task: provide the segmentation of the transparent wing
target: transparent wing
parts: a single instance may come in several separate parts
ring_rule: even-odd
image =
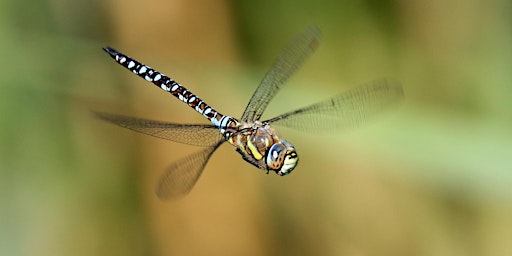
[[[94,112],[97,117],[101,119],[125,128],[145,134],[164,139],[186,144],[198,146],[210,146],[215,145],[223,138],[218,129],[214,125],[200,124],[179,124],[142,119],[138,118],[106,113]]]
[[[259,120],[264,111],[269,103],[289,77],[290,77],[313,52],[317,47],[319,43],[320,32],[317,27],[312,27],[307,29],[300,34],[291,42],[285,47],[266,74],[250,100],[241,118],[242,121],[250,121]]]
[[[399,82],[388,79],[383,79],[367,83],[324,101],[293,111],[284,114],[266,121],[272,123],[302,131],[319,133],[323,132],[327,132],[339,129],[348,129],[357,127],[365,123],[373,118],[378,114],[385,111],[402,102],[404,95],[402,87]]]
[[[179,160],[171,165],[164,173],[159,180],[156,189],[156,193],[159,198],[163,200],[174,199],[188,194],[196,183],[210,158],[213,153],[225,140],[219,140],[216,145],[212,146]]]

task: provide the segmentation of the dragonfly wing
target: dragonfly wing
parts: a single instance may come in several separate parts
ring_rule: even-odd
[[[357,127],[372,119],[378,114],[385,111],[402,102],[404,95],[402,87],[399,82],[388,79],[382,79],[367,83],[324,101],[293,111],[284,114],[266,121],[272,123],[302,131],[313,132],[318,133],[341,129],[349,129]]]
[[[156,193],[159,198],[163,200],[174,199],[188,194],[196,183],[205,167],[206,164],[213,153],[225,140],[219,140],[216,145],[209,147],[184,158],[179,160],[171,165],[164,173],[159,180],[156,189]]]
[[[242,121],[252,121],[259,120],[264,111],[269,103],[289,77],[290,77],[313,52],[317,47],[319,43],[320,32],[317,27],[312,27],[307,29],[300,34],[284,48],[269,70],[252,96],[241,118]]]
[[[186,144],[198,146],[209,146],[216,145],[217,142],[223,138],[218,129],[214,125],[200,124],[180,124],[156,121],[107,113],[95,112],[95,115],[99,118],[125,128],[145,134],[164,139]]]

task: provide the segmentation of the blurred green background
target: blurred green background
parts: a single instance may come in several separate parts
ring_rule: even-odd
[[[512,3],[506,0],[468,1],[267,1],[4,1],[0,5],[0,255],[512,255],[512,97]],[[280,50],[297,32],[314,23],[324,31],[320,48],[272,102],[264,118],[316,102],[366,81],[386,76],[402,81],[407,98],[401,107],[360,130],[327,135],[305,134],[282,128],[279,133],[295,144],[302,158],[294,174],[284,177],[264,174],[242,160],[228,145],[216,152],[192,192],[182,200],[160,202],[153,192],[157,179],[167,165],[199,148],[156,139],[125,130],[92,118],[92,110],[184,123],[207,122],[193,110],[118,66],[100,48],[108,44],[173,77],[223,113],[239,117],[257,84]]]

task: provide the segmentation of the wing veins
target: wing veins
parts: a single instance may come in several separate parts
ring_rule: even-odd
[[[303,31],[282,50],[271,67],[267,72],[256,90],[253,94],[241,118],[242,121],[252,121],[259,120],[264,111],[270,102],[287,80],[303,63],[314,51],[319,44],[320,30],[316,27],[312,27]]]
[[[382,79],[367,83],[331,98],[300,109],[292,111],[266,121],[265,122],[271,123],[302,131],[318,133],[341,129],[350,129],[358,127],[363,124],[368,122],[380,113],[388,110],[403,101],[404,96],[402,87],[399,82],[388,79]]]
[[[218,141],[222,139],[222,136],[215,126],[206,124],[181,124],[157,121],[121,115],[98,112],[93,113],[100,119],[131,130],[155,137],[190,145],[201,146],[210,146],[215,145]]]
[[[163,200],[175,199],[187,195],[195,185],[202,173],[209,159],[214,152],[225,140],[219,140],[216,145],[209,147],[179,160],[170,165],[161,176],[156,187],[155,191],[158,197]]]

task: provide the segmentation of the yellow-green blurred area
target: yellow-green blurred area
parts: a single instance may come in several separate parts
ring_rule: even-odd
[[[0,1],[0,255],[414,255],[512,255],[512,5],[509,0],[473,1],[376,1],[178,1],[5,1]],[[405,93],[405,103],[362,128],[330,134],[305,134],[289,129],[276,127],[284,138],[294,143],[302,159],[291,176],[267,175],[241,159],[231,146],[225,145],[216,151],[190,195],[176,201],[160,201],[153,192],[157,181],[168,165],[200,148],[149,137],[95,119],[90,111],[101,111],[179,123],[208,123],[204,118],[183,103],[119,66],[100,48],[109,45],[174,78],[223,114],[239,117],[263,75],[283,46],[300,31],[313,24],[323,31],[320,47],[271,102],[264,119],[314,103],[375,78],[390,77],[402,82]]]

